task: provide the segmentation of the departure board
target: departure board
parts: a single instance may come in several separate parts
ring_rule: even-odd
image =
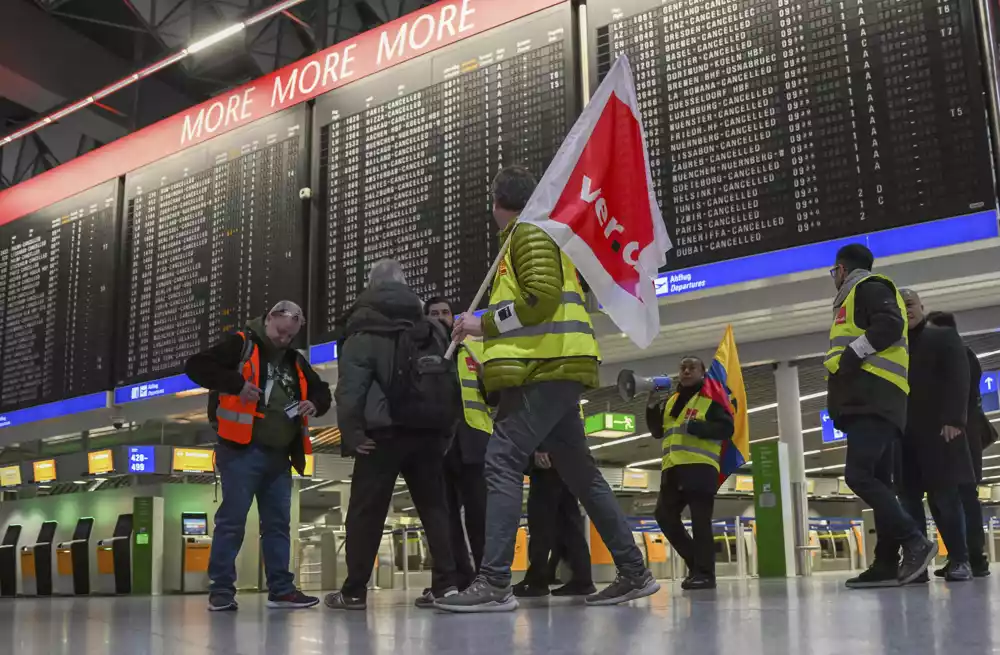
[[[317,98],[314,116],[318,141],[315,188],[320,190],[322,269],[317,287],[317,311],[323,323],[316,340],[327,337],[364,288],[370,266],[381,258],[394,257],[403,264],[410,286],[423,297],[442,295],[464,308],[472,301],[498,250],[497,229],[492,217],[491,182],[503,165],[524,164],[540,178],[560,146],[579,108],[573,69],[572,19],[568,2],[337,90]]]
[[[112,325],[118,250],[117,204],[119,191],[118,181],[111,181],[0,227],[0,411],[8,411],[109,389],[111,381]]]
[[[667,256],[669,270],[970,213],[995,206],[973,0],[592,0],[588,2],[593,75],[602,78],[620,53],[630,57],[649,145],[654,184],[675,249]]]
[[[288,299],[305,306],[307,226],[298,193],[306,178],[306,107],[298,107],[251,124],[139,170],[126,176],[125,252],[128,257],[126,331],[120,344],[121,352],[116,374],[121,385],[179,372],[187,358],[217,342],[224,333],[241,329],[250,318],[263,315],[277,300]]]

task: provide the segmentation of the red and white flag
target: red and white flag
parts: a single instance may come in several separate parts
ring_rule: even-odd
[[[620,56],[590,101],[556,155],[519,219],[541,227],[573,262],[613,321],[641,348],[647,347],[659,332],[659,313],[654,282],[660,268],[666,264],[666,252],[672,248],[654,193],[645,135],[637,100],[632,72],[626,56]]]

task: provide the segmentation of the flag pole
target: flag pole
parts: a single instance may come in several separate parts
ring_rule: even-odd
[[[492,265],[486,275],[475,297],[469,307],[467,314],[473,314],[480,303],[495,275],[500,263],[503,259],[509,247],[514,231],[513,227],[502,245]],[[453,355],[459,344],[457,341],[452,341],[447,350],[445,356],[448,360],[452,359]]]

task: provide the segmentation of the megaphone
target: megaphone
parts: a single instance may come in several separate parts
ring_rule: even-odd
[[[621,398],[625,401],[631,401],[637,395],[644,392],[653,391],[669,391],[673,385],[670,377],[665,375],[661,376],[648,377],[636,376],[633,370],[623,369],[619,374],[617,380],[617,387]]]

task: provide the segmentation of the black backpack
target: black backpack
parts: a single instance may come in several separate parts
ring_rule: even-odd
[[[422,320],[398,332],[396,339],[392,377],[386,394],[394,426],[420,430],[433,430],[449,436],[457,420],[461,398],[455,361],[444,358],[450,341],[441,326],[435,321]]]

